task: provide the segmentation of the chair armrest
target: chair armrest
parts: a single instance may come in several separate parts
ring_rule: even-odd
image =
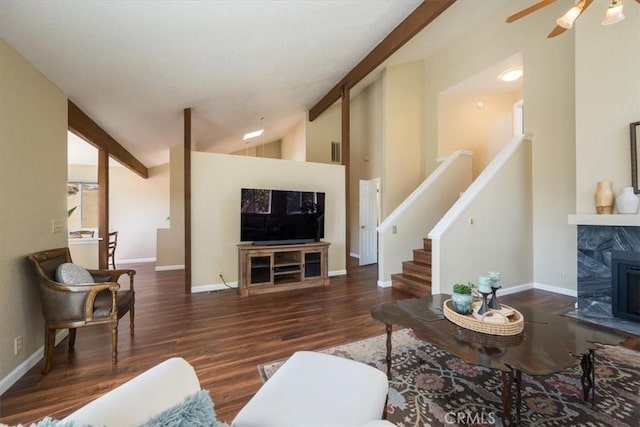
[[[93,320],[93,313],[95,300],[99,292],[107,290],[111,292],[112,296],[112,309],[114,313],[117,312],[117,292],[121,286],[117,283],[111,282],[77,285],[67,285],[57,282],[49,280],[42,280],[41,290],[47,297],[42,296],[43,313],[47,321],[60,322],[80,320],[89,321]]]
[[[112,282],[117,282],[120,277],[124,274],[128,275],[129,277],[130,290],[134,291],[134,276],[136,273],[136,271],[131,269],[121,269],[117,270],[88,270],[88,271],[97,283]]]

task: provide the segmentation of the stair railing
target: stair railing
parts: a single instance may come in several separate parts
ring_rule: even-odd
[[[442,216],[472,182],[471,151],[458,150],[446,157],[440,164],[393,212],[384,219],[377,229],[379,242],[378,265],[378,286],[385,287],[391,286],[390,278],[392,273],[399,273],[402,269],[402,262],[412,258],[412,250],[422,246],[422,240]]]

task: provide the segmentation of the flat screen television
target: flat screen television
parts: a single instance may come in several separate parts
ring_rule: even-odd
[[[267,189],[242,189],[241,191],[241,241],[267,245],[307,243],[320,240],[324,234],[325,192],[298,191]]]

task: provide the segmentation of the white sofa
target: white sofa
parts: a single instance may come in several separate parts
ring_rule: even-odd
[[[373,367],[346,359],[320,353],[304,352],[295,352],[259,390],[232,422],[233,427],[334,426],[363,426],[371,427],[394,426],[390,422],[380,419],[385,404],[388,388],[386,375]],[[180,403],[188,396],[201,390],[194,368],[182,358],[173,358],[165,361],[93,401],[67,417],[65,421],[74,421],[76,425],[114,426],[123,427],[141,425],[157,414]]]

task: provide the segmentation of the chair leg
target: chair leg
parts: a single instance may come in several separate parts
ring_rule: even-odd
[[[55,329],[47,328],[45,330],[44,359],[43,364],[42,374],[47,374],[50,370],[52,365],[53,355],[55,348]]]
[[[117,364],[117,351],[118,329],[118,322],[114,322],[112,325],[112,364]]]
[[[76,335],[76,328],[69,328],[69,338],[68,343],[69,351],[73,351],[74,350]]]
[[[133,305],[130,309],[130,335],[134,336],[134,315],[135,309]]]

